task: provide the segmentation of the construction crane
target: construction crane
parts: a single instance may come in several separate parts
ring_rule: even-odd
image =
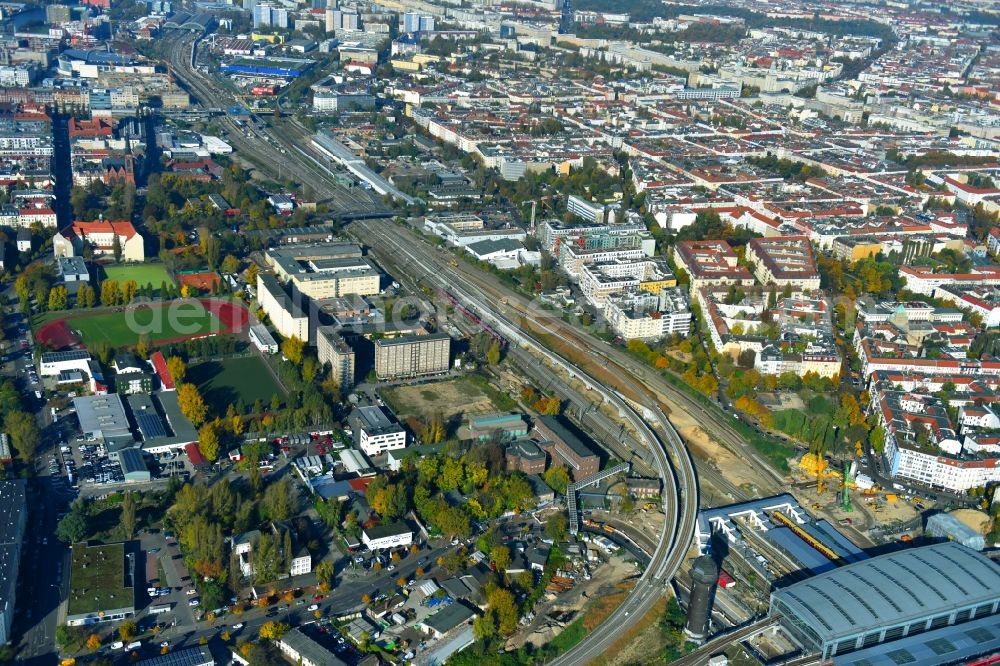
[[[841,497],[842,504],[841,508],[845,512],[849,513],[853,512],[849,491],[850,471],[850,462],[845,461],[843,468],[843,476],[842,499]]]

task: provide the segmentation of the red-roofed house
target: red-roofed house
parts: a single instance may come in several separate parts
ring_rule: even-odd
[[[160,381],[160,388],[164,391],[173,391],[176,387],[167,365],[166,360],[160,351],[157,351],[152,354],[151,359],[154,369]]]
[[[114,239],[116,235],[121,246],[123,260],[131,262],[144,262],[144,241],[130,222],[122,220],[114,221],[99,220],[92,222],[76,222],[70,227],[55,235],[53,242],[54,256],[59,257],[81,256],[85,243],[89,243],[95,255],[112,255],[114,251]]]
[[[108,119],[98,118],[91,120],[84,119],[70,118],[68,125],[68,133],[71,138],[80,137],[88,137],[111,136],[113,132],[113,120]]]

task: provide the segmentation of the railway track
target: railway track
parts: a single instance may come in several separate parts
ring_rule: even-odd
[[[254,161],[261,169],[278,178],[290,177],[312,190],[318,202],[327,205],[334,216],[348,219],[373,216],[389,216],[392,212],[379,201],[375,202],[364,190],[352,191],[334,182],[331,173],[313,156],[299,150],[300,131],[296,125],[294,131],[285,129],[293,126],[290,122],[282,127],[288,136],[261,130],[249,123],[241,127],[226,114],[218,118],[226,132],[226,139],[235,148],[237,153]],[[213,81],[196,70],[193,65],[199,36],[188,31],[169,31],[163,39],[170,56],[171,72],[194,98],[193,105],[208,108],[240,104],[229,92],[222,89]],[[244,132],[250,132],[253,138],[247,137]]]
[[[477,312],[514,346],[525,349],[554,368],[583,383],[604,401],[614,405],[652,457],[663,484],[664,529],[659,535],[649,565],[630,595],[604,622],[573,648],[550,662],[561,666],[585,664],[607,652],[632,625],[641,619],[656,603],[683,562],[692,539],[698,510],[698,486],[693,464],[682,441],[657,403],[644,394],[633,381],[625,377],[609,382],[594,377],[536,340],[535,329],[511,318],[509,309],[498,307],[502,303],[492,291],[452,270],[437,252],[418,239],[411,238],[392,222],[372,221],[362,225],[353,225],[352,232],[373,249],[376,256],[387,257],[398,266],[403,265],[411,277],[415,272],[428,284],[448,290]],[[641,414],[617,392],[623,388],[636,394],[634,401],[645,412]],[[658,432],[648,425],[645,418],[655,423]]]

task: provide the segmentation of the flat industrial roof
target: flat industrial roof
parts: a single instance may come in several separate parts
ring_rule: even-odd
[[[994,602],[1000,598],[1000,566],[981,554],[952,541],[887,554],[851,564],[826,572],[772,593],[772,604],[777,600],[812,628],[823,642],[860,633],[875,627],[900,625],[958,608]]]
[[[596,453],[585,443],[571,431],[562,424],[558,417],[548,416],[540,416],[539,420],[543,425],[547,429],[559,438],[581,458],[596,456]]]
[[[315,664],[322,664],[330,666],[337,666],[346,665],[337,656],[305,634],[299,628],[294,628],[283,635],[280,641],[296,652],[303,659]]]
[[[23,514],[26,510],[26,482],[22,479],[0,480],[0,610],[13,598],[16,584],[15,572],[19,569],[15,564],[20,555],[23,534],[19,533]]]
[[[995,615],[919,634],[833,658],[833,666],[936,666],[943,663],[971,663],[971,658],[993,654],[1000,650],[1000,616]]]
[[[369,434],[380,434],[393,433],[402,431],[402,427],[391,420],[381,407],[372,405],[358,407],[356,411],[357,418],[360,426],[364,428]]]
[[[137,662],[139,666],[206,666],[216,664],[209,649],[205,646],[195,646],[174,652],[170,652]]]
[[[67,614],[72,616],[134,608],[134,596],[133,587],[125,585],[126,579],[125,552],[124,543],[89,546],[84,542],[72,546],[71,575]]]
[[[107,394],[103,395],[85,396],[74,398],[73,402],[82,432],[87,433],[100,433],[104,439],[132,437],[128,419],[121,398],[118,394]]]

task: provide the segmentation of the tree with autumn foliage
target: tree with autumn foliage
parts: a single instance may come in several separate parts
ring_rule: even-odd
[[[220,431],[218,418],[217,420],[206,423],[199,429],[198,438],[198,448],[202,456],[209,462],[214,462],[218,459],[221,445]]]
[[[208,414],[208,407],[197,388],[194,384],[188,383],[182,383],[177,388],[177,395],[179,406],[183,415],[196,427],[201,426],[207,418]]]
[[[87,649],[91,651],[91,652],[95,652],[101,648],[102,642],[100,638],[97,634],[90,634],[87,639],[86,644]]]
[[[550,416],[557,416],[560,414],[562,406],[560,400],[555,397],[544,397],[539,399],[533,404],[532,408],[541,415]]]
[[[293,336],[286,339],[282,344],[281,349],[283,356],[296,365],[301,364],[305,348],[305,341],[295,336]]]
[[[166,361],[168,373],[173,380],[176,386],[183,383],[185,379],[187,370],[187,366],[183,359],[178,356],[170,356]]]
[[[270,640],[279,640],[291,628],[287,624],[277,621],[270,621],[263,624],[260,629],[259,634],[260,638]]]

